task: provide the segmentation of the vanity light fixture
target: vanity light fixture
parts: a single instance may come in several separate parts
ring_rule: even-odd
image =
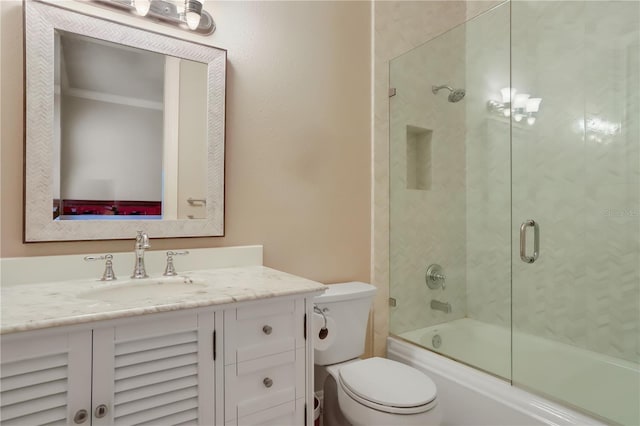
[[[211,16],[203,7],[203,0],[91,0],[97,4],[125,11],[153,20],[160,22],[174,25],[200,34],[207,35],[212,34],[216,28],[215,22]]]

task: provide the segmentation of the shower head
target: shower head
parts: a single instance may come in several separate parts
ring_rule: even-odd
[[[448,98],[448,102],[455,103],[463,99],[466,93],[465,89],[455,89],[449,86],[445,85],[439,86],[432,86],[432,93],[436,94],[442,89],[446,89],[450,91]]]

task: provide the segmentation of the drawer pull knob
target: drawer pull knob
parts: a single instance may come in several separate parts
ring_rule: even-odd
[[[264,325],[266,326],[263,326],[262,330],[266,335],[270,335],[272,332],[272,327],[268,325]]]
[[[78,424],[82,424],[83,423],[87,420],[88,416],[88,411],[84,409],[81,409],[75,413],[74,419],[74,423]]]
[[[264,386],[267,388],[268,388],[272,387],[273,383],[273,381],[272,379],[267,377],[263,381]]]

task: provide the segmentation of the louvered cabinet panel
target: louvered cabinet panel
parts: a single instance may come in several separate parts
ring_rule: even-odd
[[[3,336],[0,363],[0,422],[3,426],[18,425],[72,424],[75,413],[80,410],[91,410],[90,392],[91,380],[91,330],[68,333],[51,332],[45,335],[41,332]],[[84,423],[89,424],[88,417]]]
[[[119,326],[94,330],[94,350],[93,403],[94,411],[101,403],[107,406],[106,416],[98,418],[93,412],[93,425],[164,425],[191,424],[214,425],[214,378],[213,343],[214,313],[196,314],[175,315],[150,319],[140,318],[133,322]]]

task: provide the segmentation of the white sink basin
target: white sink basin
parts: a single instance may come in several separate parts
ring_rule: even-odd
[[[173,298],[183,296],[190,296],[198,293],[202,294],[206,293],[206,283],[202,280],[181,276],[174,277],[151,278],[141,279],[133,279],[122,282],[116,282],[96,288],[78,295],[80,298],[111,302],[141,301],[150,298]]]

